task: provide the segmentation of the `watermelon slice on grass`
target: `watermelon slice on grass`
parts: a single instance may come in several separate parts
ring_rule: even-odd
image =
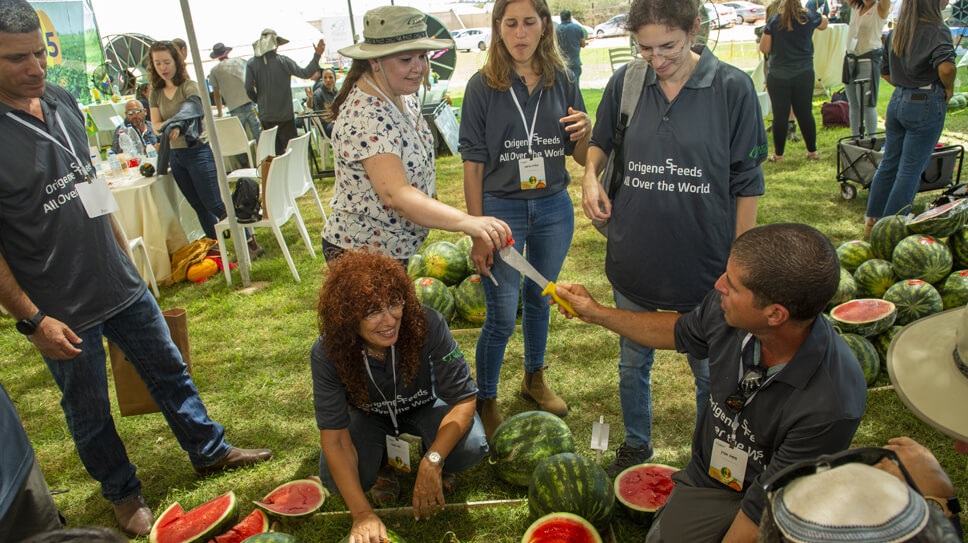
[[[602,543],[602,539],[596,529],[586,520],[580,516],[564,512],[556,512],[541,517],[533,522],[524,535],[521,541],[523,543]]]
[[[627,468],[616,477],[613,484],[616,500],[621,506],[618,510],[623,511],[635,520],[651,524],[654,514],[666,501],[674,488],[675,484],[671,479],[671,475],[678,470],[670,466],[659,464],[645,463]]]
[[[253,535],[268,532],[269,528],[269,520],[265,513],[259,509],[255,509],[253,512],[225,533],[216,536],[207,543],[240,543]]]
[[[149,543],[193,543],[205,541],[215,535],[223,532],[237,520],[238,504],[234,492],[230,491],[187,512],[176,502],[169,507],[156,519],[149,536]]]
[[[302,479],[287,483],[276,488],[260,501],[254,501],[255,505],[262,509],[271,516],[286,518],[299,518],[311,515],[317,511],[322,505],[329,493],[318,480],[310,479]]]

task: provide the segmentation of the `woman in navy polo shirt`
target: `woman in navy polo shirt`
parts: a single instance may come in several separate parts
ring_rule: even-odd
[[[759,49],[770,57],[767,75],[767,86],[775,119],[785,119],[791,108],[800,126],[809,159],[819,159],[816,144],[816,125],[812,111],[814,80],[813,60],[814,50],[812,40],[814,29],[823,30],[828,26],[828,19],[814,10],[804,9],[798,0],[779,0],[783,2],[779,13],[767,21]],[[788,124],[773,122],[774,155],[769,158],[770,162],[782,161],[787,134]]]
[[[583,165],[592,126],[576,82],[559,55],[550,13],[545,0],[498,0],[493,10],[491,47],[484,67],[470,79],[463,100],[460,139],[467,210],[472,215],[491,215],[507,222],[515,236],[515,249],[522,252],[535,268],[550,281],[557,278],[570,244],[574,225],[574,210],[567,189],[570,179],[564,165],[567,154]],[[488,437],[502,420],[496,401],[497,385],[508,339],[514,330],[519,296],[520,273],[500,260],[485,243],[475,239],[471,255],[480,273],[489,275],[497,281],[483,280],[488,315],[476,346],[479,407]],[[543,372],[550,308],[541,292],[544,287],[526,279],[523,289],[524,300],[522,321],[525,351],[525,375],[521,390],[544,410],[563,417],[568,407],[544,383]]]

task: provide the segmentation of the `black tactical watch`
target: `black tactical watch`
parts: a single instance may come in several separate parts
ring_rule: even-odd
[[[16,324],[16,328],[18,331],[26,336],[32,335],[36,330],[40,323],[46,316],[42,311],[38,311],[32,318],[20,320]]]

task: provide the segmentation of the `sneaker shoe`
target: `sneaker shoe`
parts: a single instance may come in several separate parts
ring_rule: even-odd
[[[608,467],[606,471],[609,477],[613,478],[617,477],[620,473],[629,467],[648,462],[654,457],[654,451],[650,445],[638,448],[628,446],[623,442],[616,452],[616,458]]]
[[[247,242],[247,245],[250,261],[253,261],[261,256],[265,254],[265,250],[258,242],[253,235]]]
[[[391,466],[387,465],[381,468],[378,474],[377,480],[371,490],[371,498],[374,503],[381,507],[388,507],[394,505],[398,500],[400,492],[400,485],[395,470]]]

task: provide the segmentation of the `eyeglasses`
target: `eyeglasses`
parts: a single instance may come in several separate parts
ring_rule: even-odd
[[[659,46],[657,52],[649,53],[645,53],[642,46],[639,46],[641,57],[647,61],[651,61],[655,58],[664,59],[669,59],[678,56],[688,46],[689,42],[688,35],[684,38],[682,46],[676,48],[673,46]]]
[[[762,366],[758,365],[750,368],[744,375],[740,381],[736,392],[727,397],[725,402],[727,407],[733,411],[738,412],[742,410],[752,395],[763,385],[766,374],[766,369]]]
[[[145,110],[141,109],[137,109],[139,110],[126,110],[125,114],[128,116],[135,115],[143,112]]]
[[[364,317],[366,321],[373,323],[379,322],[383,318],[386,313],[388,313],[394,318],[400,318],[403,313],[405,303],[401,301],[390,305],[389,307],[371,312]]]
[[[765,492],[769,495],[795,479],[831,469],[839,466],[851,463],[860,463],[873,466],[885,459],[894,463],[903,475],[908,485],[917,492],[921,493],[913,479],[894,451],[888,449],[876,447],[864,447],[848,449],[834,454],[821,456],[815,460],[795,463],[782,469],[767,480],[763,486]]]

